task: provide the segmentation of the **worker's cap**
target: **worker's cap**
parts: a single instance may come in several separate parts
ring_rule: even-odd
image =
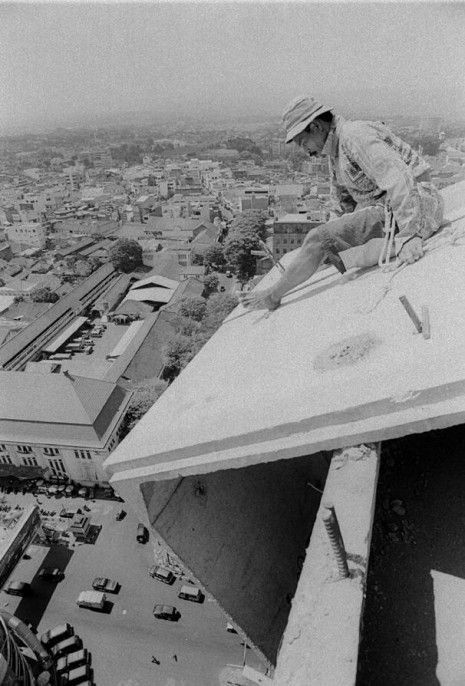
[[[285,142],[289,143],[300,133],[317,117],[322,114],[332,109],[323,105],[310,97],[298,96],[289,103],[283,113],[283,120],[286,131],[286,137]]]

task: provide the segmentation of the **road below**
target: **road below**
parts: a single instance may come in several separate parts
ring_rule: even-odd
[[[103,526],[94,545],[78,544],[73,548],[62,546],[30,546],[31,560],[21,560],[11,578],[32,582],[34,597],[21,599],[1,593],[0,603],[22,619],[37,625],[39,633],[65,621],[69,621],[92,654],[96,686],[148,686],[154,684],[166,686],[216,686],[220,684],[219,676],[226,664],[242,664],[243,652],[240,636],[226,632],[226,619],[216,603],[207,599],[201,605],[177,598],[181,583],[178,579],[172,587],[150,578],[148,571],[154,560],[152,541],[144,545],[136,541],[137,519],[130,513],[121,521],[116,521],[115,514],[121,507],[121,503],[102,500],[87,504],[92,508],[92,523]],[[122,585],[118,594],[107,594],[112,605],[109,613],[102,613],[78,607],[75,602],[81,590],[90,590],[95,576],[111,577]],[[37,572],[43,564],[60,566],[65,572],[65,579],[56,585],[38,579]],[[152,613],[154,604],[175,605],[182,615],[177,623],[155,619]],[[78,499],[43,499],[45,507],[59,510],[65,505],[77,508],[85,502]],[[247,663],[258,668],[259,663],[248,649]],[[32,496],[9,496],[9,501],[14,503]],[[152,662],[152,655],[158,659],[159,665]]]

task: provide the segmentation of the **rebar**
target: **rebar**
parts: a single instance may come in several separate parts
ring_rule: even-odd
[[[332,503],[326,503],[322,505],[325,509],[322,516],[323,522],[336,560],[339,576],[340,579],[349,577],[349,571],[347,561],[347,556],[335,509]]]

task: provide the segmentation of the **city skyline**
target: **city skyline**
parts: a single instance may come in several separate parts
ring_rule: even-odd
[[[401,114],[458,118],[465,109],[465,53],[460,47],[465,41],[465,8],[456,3],[389,3],[385,4],[335,3],[244,3],[81,4],[4,4],[0,9],[3,72],[0,76],[4,95],[0,109],[0,134],[5,134],[23,129],[33,130],[58,125],[83,124],[93,119],[116,118],[131,112],[149,112],[160,118],[209,119],[260,115],[279,117],[286,102],[297,94],[310,93],[349,116]]]

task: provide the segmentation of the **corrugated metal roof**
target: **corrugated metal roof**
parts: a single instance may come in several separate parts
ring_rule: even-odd
[[[106,263],[87,278],[83,282],[46,311],[43,315],[36,319],[28,326],[3,345],[0,349],[0,367],[5,365],[20,352],[24,349],[68,311],[72,308],[79,307],[80,301],[86,297],[96,286],[115,271],[111,263]]]
[[[155,302],[161,302],[165,303],[169,302],[174,292],[175,289],[155,287],[153,288],[144,288],[137,290],[131,290],[123,301],[124,302],[131,300]]]
[[[88,321],[87,317],[79,317],[71,323],[51,344],[44,348],[44,352],[49,353],[53,353],[57,351],[70,337],[82,327],[84,323]]]
[[[179,282],[162,276],[156,275],[152,275],[148,277],[140,280],[135,283],[131,290],[134,290],[148,286],[161,287],[172,289],[176,288]]]
[[[113,349],[106,357],[115,358],[120,356],[126,349],[132,340],[136,335],[145,322],[142,321],[134,321],[128,328],[117,344]]]

